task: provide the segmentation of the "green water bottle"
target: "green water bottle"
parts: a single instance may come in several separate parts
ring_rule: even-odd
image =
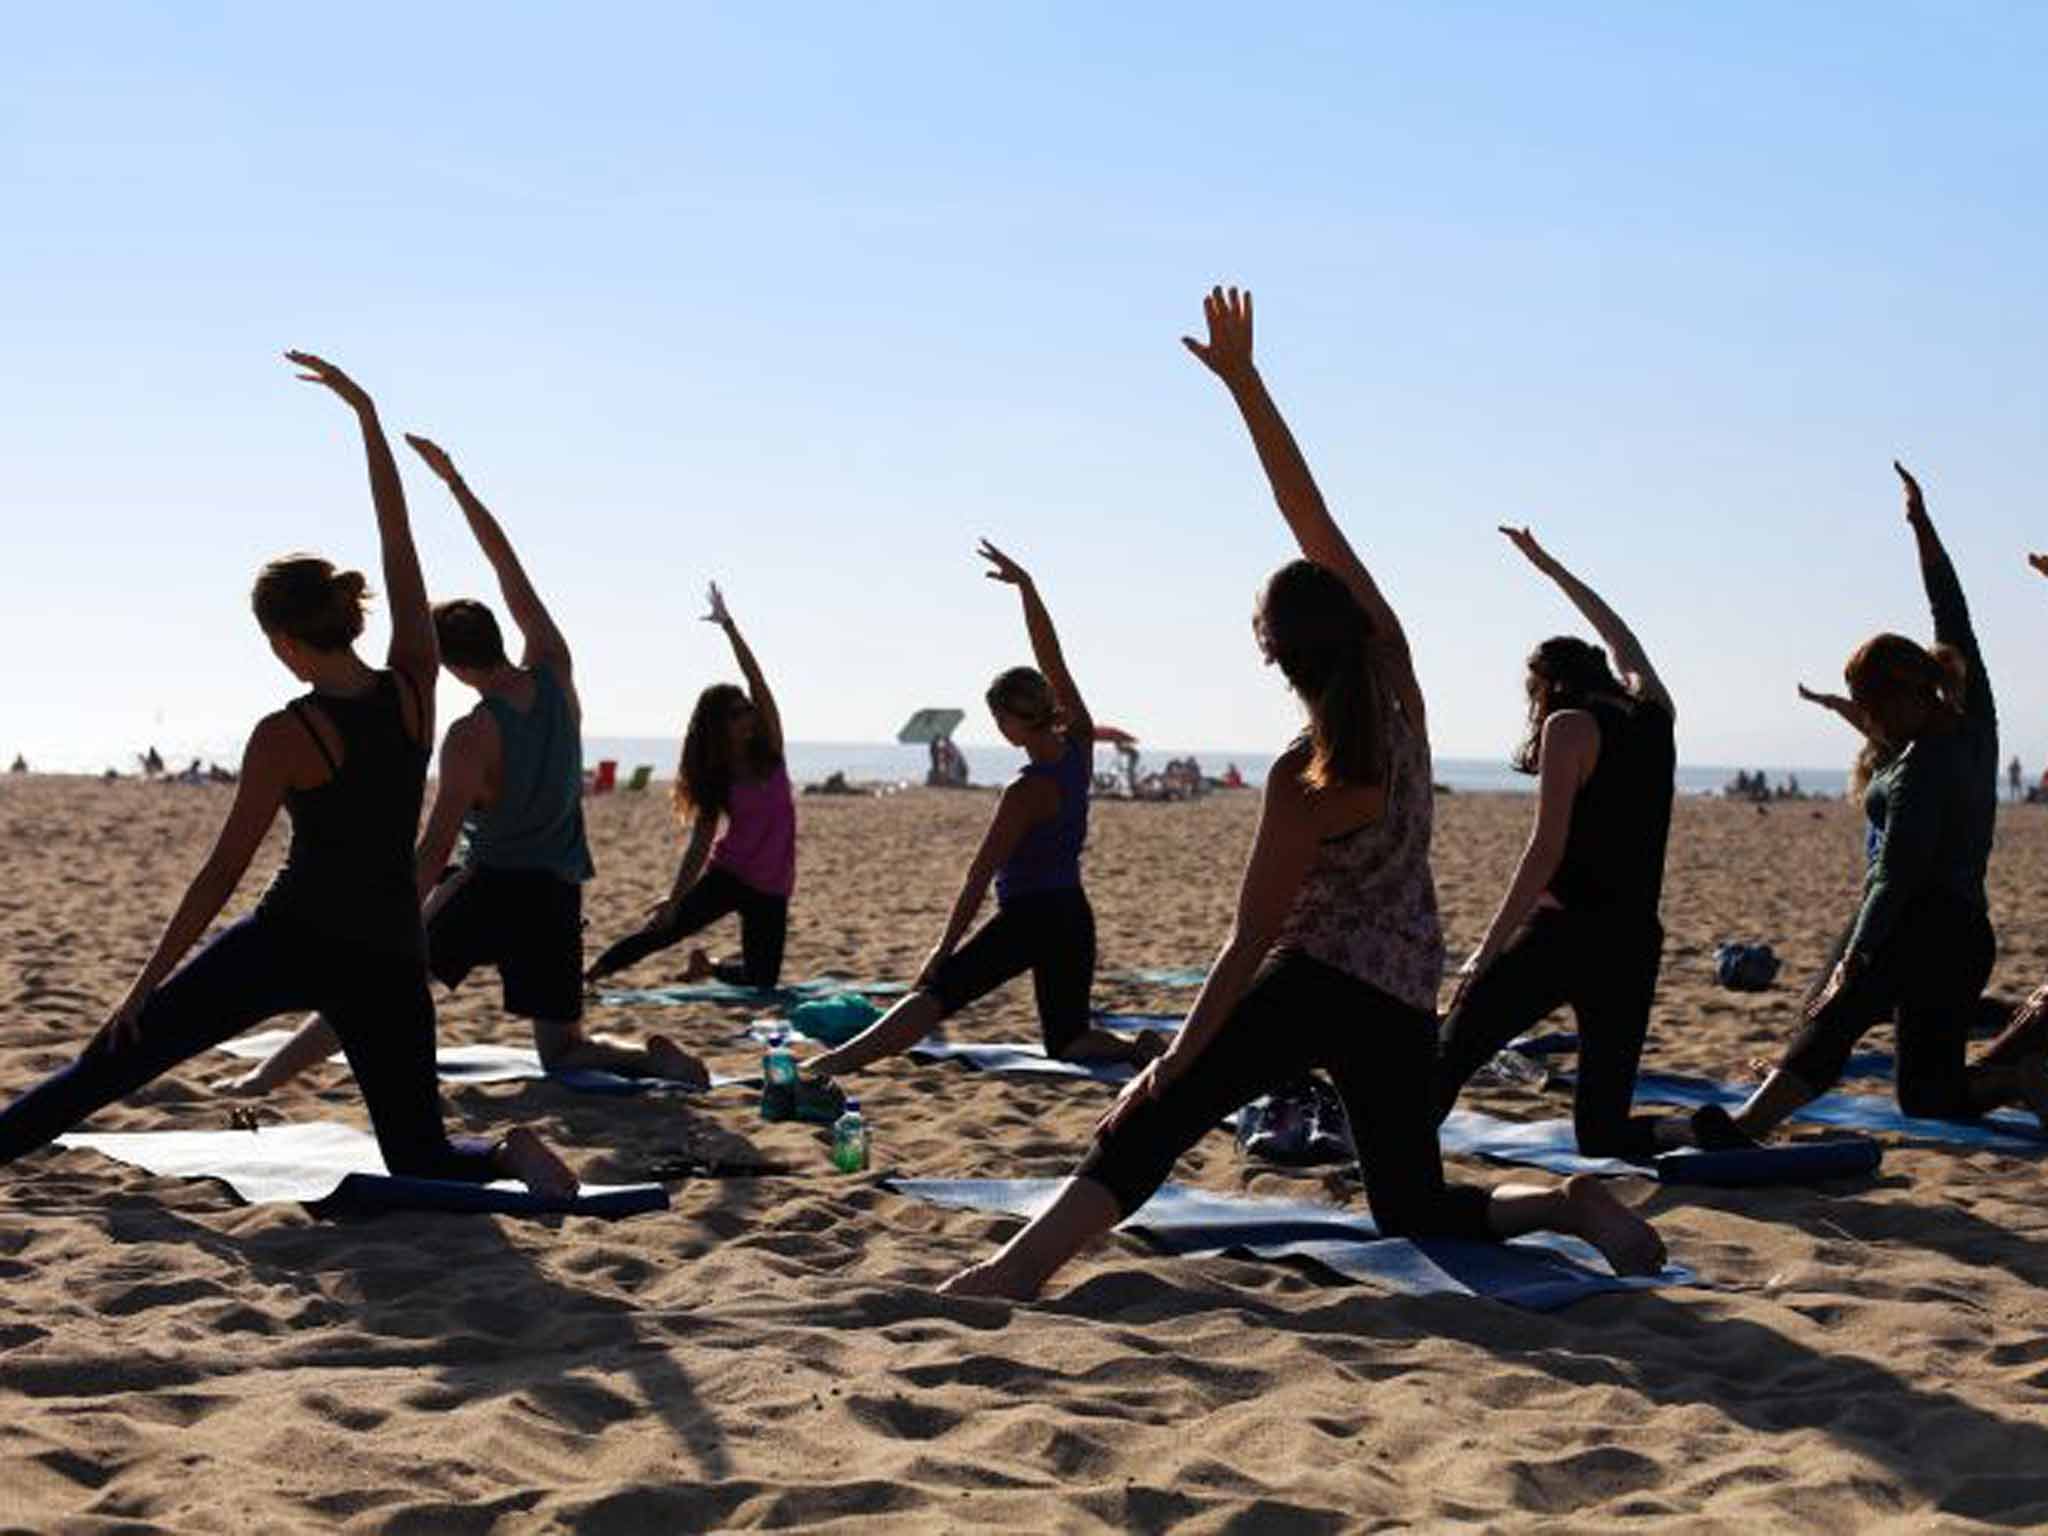
[[[857,1099],[847,1098],[843,1112],[834,1125],[831,1157],[834,1165],[839,1171],[849,1173],[865,1171],[869,1160],[869,1136]]]

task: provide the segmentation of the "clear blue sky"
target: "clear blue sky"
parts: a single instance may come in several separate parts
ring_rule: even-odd
[[[291,378],[277,351],[299,345],[340,360],[377,394],[389,425],[438,435],[502,516],[578,648],[592,732],[672,731],[700,685],[731,670],[698,597],[716,575],[775,677],[794,736],[872,740],[921,703],[976,705],[986,676],[1025,655],[1013,595],[981,580],[971,547],[986,532],[1036,570],[1097,713],[1157,742],[1274,747],[1296,717],[1248,636],[1252,590],[1290,550],[1224,394],[1176,345],[1214,279],[1256,288],[1263,364],[1334,506],[1410,623],[1443,755],[1498,756],[1516,735],[1521,655],[1570,616],[1491,530],[1524,518],[1634,621],[1679,698],[1691,761],[1839,764],[1851,743],[1792,695],[1796,679],[1832,686],[1850,646],[1876,628],[1927,629],[1888,460],[1918,468],[1978,613],[2012,749],[2037,768],[2048,751],[2048,588],[2020,559],[2047,541],[2048,12],[1993,4],[1200,7],[1160,6],[50,6],[12,11],[0,71],[0,432],[9,558],[0,563],[1,751],[65,757],[145,740],[230,742],[291,690],[247,616],[246,586],[264,557],[302,546],[362,565],[375,555],[358,449],[341,407]],[[491,591],[452,506],[407,465],[429,584],[442,596]]]

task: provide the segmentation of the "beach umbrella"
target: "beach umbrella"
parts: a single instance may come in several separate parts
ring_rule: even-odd
[[[928,744],[934,741],[949,738],[965,718],[965,710],[945,708],[924,708],[916,711],[899,731],[895,739],[901,744]]]

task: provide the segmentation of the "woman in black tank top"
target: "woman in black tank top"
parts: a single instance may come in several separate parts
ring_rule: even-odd
[[[1652,1117],[1631,1117],[1630,1108],[1661,957],[1662,933],[1658,913],[1675,775],[1674,706],[1636,637],[1602,600],[1543,550],[1527,529],[1503,529],[1512,543],[1563,591],[1603,640],[1622,676],[1617,678],[1599,648],[1571,636],[1546,640],[1529,657],[1530,732],[1515,765],[1539,778],[1536,819],[1519,865],[1481,944],[1463,966],[1440,1048],[1439,1116],[1447,1114],[1465,1083],[1510,1041],[1560,1005],[1572,1004],[1581,1039],[1573,1116],[1579,1151],[1588,1156],[1649,1157],[1656,1151]]]
[[[364,1097],[383,1156],[391,1173],[478,1182],[509,1175],[548,1195],[573,1194],[577,1179],[536,1136],[518,1129],[495,1143],[449,1140],[443,1127],[434,1070],[434,1014],[425,971],[413,850],[427,762],[437,646],[396,467],[369,396],[337,368],[310,354],[289,353],[304,379],[327,387],[355,411],[364,439],[393,624],[388,670],[373,670],[354,653],[367,595],[364,578],[311,556],[286,557],[264,568],[251,595],[255,614],[276,657],[312,691],[257,723],[246,749],[234,803],[215,843],[138,978],[81,1055],[0,1112],[0,1163],[45,1145],[103,1107],[252,1025],[282,1013],[318,1008],[336,1026]],[[178,967],[230,898],[281,808],[293,823],[286,862],[252,913],[228,927]]]

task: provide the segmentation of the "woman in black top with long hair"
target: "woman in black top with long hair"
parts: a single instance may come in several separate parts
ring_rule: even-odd
[[[387,1167],[395,1174],[479,1182],[509,1175],[548,1195],[574,1192],[575,1175],[530,1130],[514,1129],[495,1143],[449,1140],[441,1119],[434,1058],[434,1011],[428,987],[413,854],[429,750],[438,649],[396,466],[370,397],[336,367],[308,353],[286,356],[353,410],[363,433],[393,624],[387,670],[371,668],[354,653],[367,593],[363,577],[308,555],[274,560],[257,577],[251,605],[275,656],[312,691],[259,721],[250,737],[229,816],[145,967],[80,1057],[0,1111],[0,1163],[34,1150],[191,1057],[272,1016],[316,1008],[335,1026],[357,1078]],[[179,968],[233,893],[281,807],[294,829],[285,863],[253,913],[228,927]]]
[[[1577,637],[1557,636],[1542,642],[1528,659],[1529,732],[1514,766],[1539,778],[1535,821],[1517,869],[1481,944],[1464,964],[1440,1048],[1439,1113],[1446,1114],[1469,1078],[1513,1037],[1565,1002],[1573,1006],[1581,1037],[1573,1113],[1578,1147],[1587,1156],[1643,1156],[1654,1152],[1654,1119],[1629,1115],[1660,964],[1663,933],[1658,914],[1675,775],[1675,705],[1636,636],[1603,600],[1544,550],[1527,529],[1501,529],[1511,542],[1566,595],[1606,644],[1607,653]]]

